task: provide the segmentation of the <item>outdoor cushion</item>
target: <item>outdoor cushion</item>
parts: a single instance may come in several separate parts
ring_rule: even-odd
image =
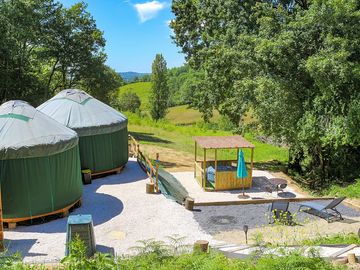
[[[213,182],[215,181],[215,169],[211,166],[209,166],[206,171],[207,171],[207,180]]]

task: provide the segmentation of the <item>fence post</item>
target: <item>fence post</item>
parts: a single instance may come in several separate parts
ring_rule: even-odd
[[[159,161],[159,153],[156,153],[156,173],[155,171],[156,175],[156,190],[157,194],[159,192],[158,177]]]
[[[140,150],[139,144],[137,144],[136,147],[136,157],[138,158]]]
[[[3,223],[2,202],[1,189],[1,185],[0,187],[0,252],[3,252],[5,250],[4,245],[4,240]]]

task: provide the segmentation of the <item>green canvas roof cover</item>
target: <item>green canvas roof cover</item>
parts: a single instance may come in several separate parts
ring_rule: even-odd
[[[127,126],[127,119],[125,116],[106,104],[94,98],[85,92],[77,89],[67,89],[62,91],[52,98],[38,107],[38,109],[59,122],[76,131],[79,136],[87,136],[111,133],[120,130]]]
[[[39,157],[56,154],[72,148],[78,144],[78,137],[76,133],[33,107],[24,101],[15,100],[6,102],[0,106],[0,160],[22,158]]]

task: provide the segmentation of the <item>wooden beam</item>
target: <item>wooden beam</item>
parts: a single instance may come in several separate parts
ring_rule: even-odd
[[[194,144],[195,149],[194,153],[195,151],[195,155],[194,170],[194,178],[196,178],[196,169],[197,155],[197,143],[195,140],[195,146]]]
[[[81,200],[81,198],[79,199],[73,203],[61,209],[44,214],[29,217],[17,218],[13,218],[5,219],[3,217],[3,222],[8,223],[15,223],[28,220],[34,219],[42,217],[50,216],[51,215],[60,214],[67,210],[71,209],[73,207],[79,203],[79,200]]]
[[[159,184],[158,178],[159,162],[159,153],[156,153],[156,169],[155,167],[156,171],[155,175],[156,177],[156,185],[155,189],[156,187],[156,192],[159,193],[159,186],[158,182]]]
[[[3,223],[3,217],[2,202],[1,189],[1,185],[0,188],[0,252],[3,252],[5,250],[4,245],[4,240]]]
[[[278,199],[272,198],[274,199],[248,199],[244,200],[228,201],[223,201],[203,202],[196,202],[196,197],[195,200],[195,206],[216,206],[237,205],[258,204],[264,204],[271,203],[276,201],[295,202],[311,201],[318,200],[332,200],[335,198],[331,197],[306,197],[302,198],[294,198]]]
[[[330,254],[330,258],[335,258],[353,249],[357,247],[357,245],[356,244],[352,244],[348,246],[344,248],[343,248],[340,250],[336,252],[331,255]]]
[[[203,186],[205,189],[206,185],[207,175],[206,158],[206,150],[204,147],[204,158],[203,171],[204,169],[203,178]]]
[[[215,171],[217,171],[217,149],[215,149]]]
[[[252,148],[251,151],[251,156],[250,171],[251,185],[252,187],[252,182],[253,168],[253,162],[254,148]]]

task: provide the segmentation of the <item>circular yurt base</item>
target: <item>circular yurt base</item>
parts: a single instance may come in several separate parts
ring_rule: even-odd
[[[114,168],[114,169],[103,171],[95,172],[91,172],[91,177],[94,178],[100,178],[110,174],[118,174],[122,171],[125,166],[126,165],[122,165],[122,166]]]
[[[69,212],[76,208],[80,207],[82,202],[80,197],[80,199],[79,199],[73,203],[61,209],[47,213],[39,215],[29,217],[15,218],[9,218],[11,219],[4,218],[3,221],[5,225],[7,225],[8,229],[15,229],[18,223],[26,222],[29,221],[33,221],[37,219],[43,219],[41,223],[45,222],[43,220],[49,218],[47,219],[52,220],[58,218],[57,215],[61,218],[69,216]]]

